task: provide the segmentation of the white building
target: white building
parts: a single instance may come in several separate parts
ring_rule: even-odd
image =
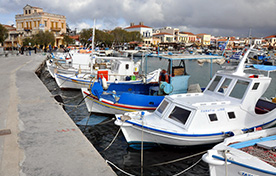
[[[124,29],[129,32],[134,31],[139,31],[143,38],[143,42],[145,46],[150,46],[152,42],[152,34],[153,29],[151,27],[147,26],[144,25],[143,22],[140,22],[139,25],[134,25],[134,23],[130,23],[130,26]]]

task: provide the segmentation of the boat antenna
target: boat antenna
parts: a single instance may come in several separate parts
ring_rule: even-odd
[[[93,64],[94,55],[93,50],[94,52],[94,44],[95,30],[95,20],[94,18],[94,23],[92,37],[92,46],[91,50],[92,48],[92,54],[91,61],[90,72],[92,76],[93,67],[92,63]]]

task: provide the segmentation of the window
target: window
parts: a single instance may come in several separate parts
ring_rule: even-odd
[[[257,90],[260,83],[254,83],[254,85],[252,89],[253,90]]]
[[[166,107],[167,107],[168,103],[168,102],[164,100],[158,108],[157,111],[162,114]]]
[[[233,79],[226,78],[221,86],[218,91],[218,92],[223,93],[225,93],[226,92],[228,87],[230,84],[232,80]]]
[[[211,122],[219,120],[217,118],[217,115],[215,114],[208,114],[209,118]]]
[[[29,14],[31,14],[31,10],[29,10]]]
[[[126,70],[130,69],[129,68],[129,64],[126,64],[125,67]]]
[[[28,14],[28,12],[29,11],[25,10],[25,14]]]
[[[47,21],[44,21],[45,27],[47,27]]]
[[[249,82],[240,80],[239,79],[231,92],[229,96],[235,98],[242,99],[246,91],[249,84]]]
[[[228,112],[228,115],[229,119],[235,119],[236,117],[235,118],[235,113],[233,112]]]
[[[214,90],[221,79],[223,77],[219,76],[216,76],[215,78],[209,87],[208,90],[213,91],[214,91]]]
[[[191,112],[191,111],[184,109],[181,108],[176,106],[173,110],[169,116],[169,118],[170,118],[174,120],[184,124],[185,126],[186,120],[187,122],[189,116]]]

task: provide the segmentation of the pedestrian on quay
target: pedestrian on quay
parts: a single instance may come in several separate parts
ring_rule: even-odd
[[[27,48],[29,49],[29,56],[31,56],[31,47]]]
[[[38,47],[34,46],[34,51],[36,55],[37,52],[37,48]]]
[[[24,52],[24,46],[22,46],[21,49],[21,53],[23,56]]]

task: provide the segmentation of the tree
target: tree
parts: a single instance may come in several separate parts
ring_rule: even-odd
[[[115,44],[122,44],[126,42],[128,42],[127,39],[127,31],[120,28],[115,28],[112,32],[111,30],[111,35],[113,35]]]
[[[138,42],[142,41],[142,37],[140,33],[141,32],[136,31],[128,32],[126,30],[119,28],[115,28],[112,32],[111,30],[111,35],[113,35],[115,44],[121,44],[132,41],[136,41]]]
[[[48,31],[42,32],[44,31],[39,31],[39,33],[37,33],[34,37],[35,43],[41,45],[45,46],[46,48],[50,43],[53,46],[55,42],[55,39],[54,34]]]
[[[0,43],[3,43],[8,36],[8,31],[4,26],[0,24]]]
[[[86,45],[91,42],[88,40],[91,38],[93,30],[92,29],[92,28],[88,29],[82,29],[82,31],[80,33],[80,42],[84,45]]]
[[[23,46],[27,46],[31,45],[31,46],[35,45],[35,40],[33,38],[27,37],[28,38],[24,38],[23,41]]]
[[[64,44],[66,45],[73,44],[74,43],[74,39],[70,38],[69,35],[65,34],[64,35]]]
[[[129,41],[133,41],[142,42],[143,40],[142,41],[142,36],[140,32],[136,31],[131,31],[133,32],[128,32],[127,40]]]
[[[106,32],[99,30],[96,29],[95,32],[95,41],[97,47],[97,45],[100,46],[98,45],[103,46],[111,46],[113,41],[113,36]]]

